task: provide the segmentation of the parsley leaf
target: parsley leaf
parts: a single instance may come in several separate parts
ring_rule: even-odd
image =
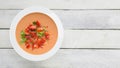
[[[39,32],[36,34],[40,37],[43,37],[44,36],[44,32],[42,31],[43,32]]]

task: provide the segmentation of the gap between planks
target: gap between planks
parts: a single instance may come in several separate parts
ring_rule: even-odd
[[[68,11],[83,11],[81,10],[86,11],[95,11],[93,10],[98,11],[96,10],[100,11],[103,10],[104,11],[108,11],[112,10],[110,11],[115,10],[120,10],[120,9],[49,9],[51,10],[55,10],[58,11],[56,10]],[[25,10],[23,9],[0,9],[1,10]]]
[[[61,51],[61,49],[64,50],[64,49],[67,50],[120,50],[120,48],[60,48]],[[13,48],[0,48],[0,50],[3,49],[15,49]]]

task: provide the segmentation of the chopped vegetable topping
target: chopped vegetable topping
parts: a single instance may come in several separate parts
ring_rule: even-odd
[[[36,25],[36,21],[34,21],[33,24]]]
[[[29,49],[30,47],[33,51],[35,48],[43,48],[43,46],[47,39],[48,41],[49,39],[49,32],[47,30],[48,26],[42,26],[39,21],[33,21],[32,24],[30,24],[27,28],[26,27],[24,31],[23,29],[20,34],[21,36],[21,43],[24,43],[26,48]]]
[[[39,32],[37,33],[38,37],[43,37],[44,36],[44,32],[42,31],[43,32]]]

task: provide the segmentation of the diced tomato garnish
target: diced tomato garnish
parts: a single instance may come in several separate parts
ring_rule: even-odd
[[[38,48],[38,44],[36,43],[32,46],[34,46],[34,48]]]
[[[36,21],[36,24],[38,27],[41,26],[40,22],[38,21]]]
[[[29,28],[27,28],[26,27],[25,32],[29,32]]]
[[[45,32],[45,36],[48,36],[50,34],[47,32]]]
[[[47,41],[43,38],[41,38],[41,43],[45,43]]]
[[[29,35],[29,32],[25,32],[25,35]]]
[[[49,35],[44,37],[47,39],[49,39]]]
[[[39,27],[41,28],[37,28],[37,32],[39,32],[43,31],[43,28]]]
[[[30,48],[30,44],[27,43],[26,46],[27,50],[28,49]]]
[[[29,39],[32,38],[28,35],[24,37],[27,39]]]
[[[38,38],[37,43],[39,46],[40,48],[41,44],[41,39],[39,39]]]
[[[38,45],[41,41],[41,39],[38,39],[37,41]]]
[[[37,26],[33,25],[28,28],[31,30],[35,30],[37,28],[35,27]]]
[[[32,38],[33,36],[35,38],[37,36],[36,33],[37,32],[30,32]]]
[[[32,25],[31,23],[27,28],[29,29]]]
[[[24,28],[26,29],[22,31],[24,31],[24,36],[22,35],[20,36],[26,39],[25,44],[25,46],[28,50],[30,47],[33,51],[35,48],[43,48],[44,43],[45,45],[46,40],[49,40],[50,35],[49,34],[47,30],[46,32],[46,28],[48,28],[48,26],[42,26],[39,21],[35,21],[35,24],[34,21],[32,25],[31,23],[27,28]],[[39,33],[38,34],[38,32],[39,32]],[[21,39],[22,39],[22,38],[21,37]]]
[[[31,42],[30,40],[27,40],[26,43],[27,44]]]
[[[33,39],[31,38],[29,39],[30,43],[33,43]]]
[[[39,39],[37,40],[38,48],[41,47],[42,47],[42,46],[45,42],[45,40],[43,39]]]

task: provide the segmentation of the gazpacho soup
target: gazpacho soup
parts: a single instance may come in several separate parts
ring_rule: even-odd
[[[31,13],[23,17],[19,22],[16,28],[16,39],[20,47],[25,51],[31,54],[38,55],[48,52],[49,50],[53,48],[57,40],[58,35],[58,31],[56,25],[52,19],[47,15],[42,13],[34,12],[36,13]]]

